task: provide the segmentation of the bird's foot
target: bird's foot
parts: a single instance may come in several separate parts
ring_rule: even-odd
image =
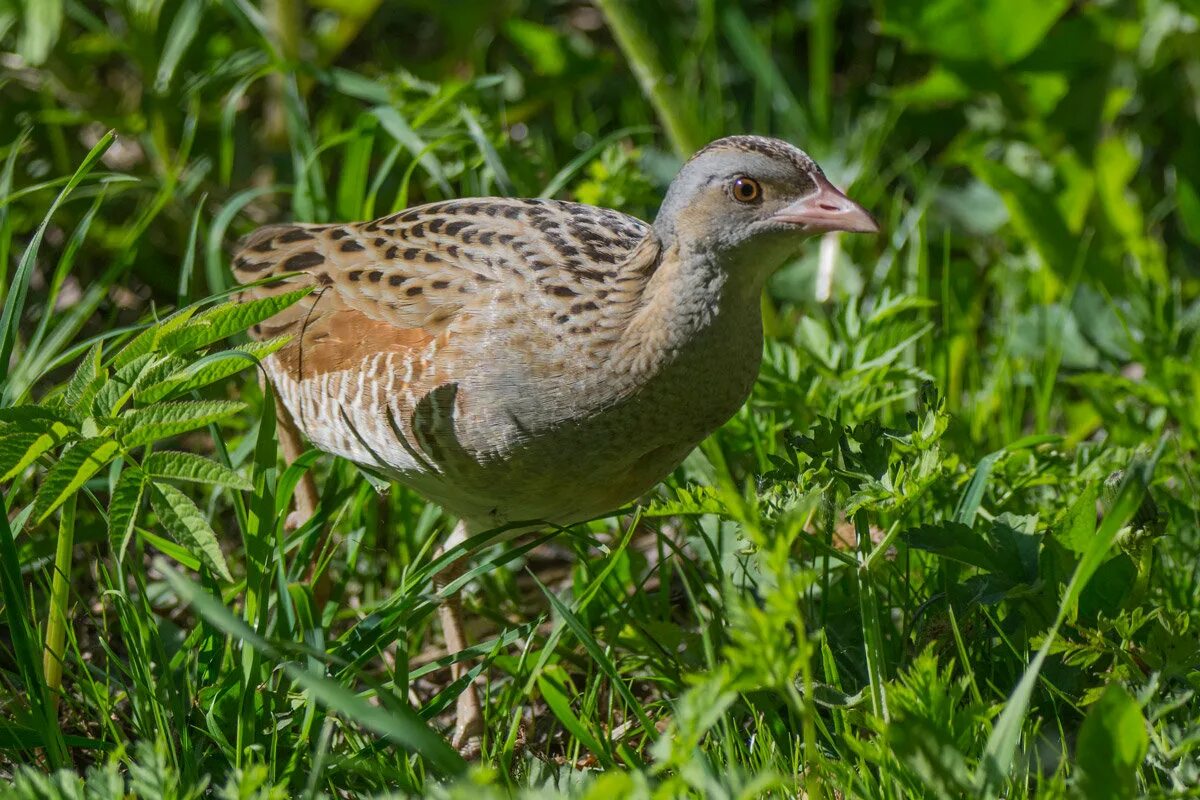
[[[481,735],[483,731],[483,717],[480,702],[474,686],[468,686],[457,698],[455,728],[451,743],[465,759],[474,759],[479,757],[481,750]]]

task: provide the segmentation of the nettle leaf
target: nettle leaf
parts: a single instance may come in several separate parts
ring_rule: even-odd
[[[152,400],[146,400],[148,389],[155,386],[188,367],[189,363],[186,358],[171,354],[160,354],[160,358],[147,370],[142,380],[134,393],[134,400],[140,404],[148,404],[162,398],[156,398]]]
[[[193,351],[242,331],[278,313],[311,292],[314,286],[308,287],[290,292],[240,303],[234,302],[222,304],[193,319],[185,326],[164,337],[161,342],[162,349],[180,353]]]
[[[113,358],[110,366],[114,369],[120,369],[138,357],[157,349],[161,339],[183,326],[194,314],[197,309],[189,307],[181,310],[161,321],[154,324],[139,334],[127,344]]]
[[[108,510],[108,529],[110,546],[118,560],[122,559],[132,535],[146,485],[145,472],[136,468],[130,467],[123,470],[112,492]]]
[[[4,479],[6,480],[32,462],[40,453],[35,453],[31,459],[18,469],[17,465],[25,461],[25,457],[40,437],[46,435],[30,430],[12,430],[0,435],[0,471],[5,472]]]
[[[177,435],[215,422],[240,412],[245,408],[245,404],[237,401],[178,401],[127,411],[121,416],[118,431],[126,447],[134,447]]]
[[[145,472],[152,476],[227,487],[244,491],[252,490],[253,486],[249,479],[240,475],[224,465],[207,458],[191,453],[176,451],[159,451],[151,454],[144,459],[142,466]]]
[[[215,534],[201,510],[187,495],[170,484],[162,483],[150,483],[151,504],[166,530],[174,539],[224,580],[229,582],[233,580]]]
[[[70,428],[77,428],[80,423],[79,417],[67,410],[59,407],[45,406],[21,405],[0,409],[0,423],[9,424],[15,430],[46,432],[52,429],[55,423],[60,423]]]
[[[110,461],[119,451],[119,443],[105,436],[78,441],[60,460],[51,467],[35,498],[32,515],[37,522],[42,522],[61,504]]]
[[[0,482],[7,481],[19,474],[40,456],[62,442],[73,430],[61,422],[51,422],[42,430],[19,429],[0,435],[0,469],[3,473],[0,477]]]
[[[155,383],[146,380],[147,385],[134,396],[139,402],[152,403],[211,384],[243,370],[281,348],[289,341],[291,337],[280,337],[264,342],[257,342],[216,353],[192,365],[181,366]],[[182,364],[181,359],[172,362]]]
[[[152,352],[137,357],[115,372],[109,380],[103,384],[92,402],[92,413],[99,418],[107,418],[118,412],[122,406],[126,404],[155,357]]]
[[[87,353],[82,360],[68,383],[64,392],[64,402],[69,407],[75,408],[86,393],[94,393],[104,375],[102,367],[102,351],[100,343],[96,343]]]

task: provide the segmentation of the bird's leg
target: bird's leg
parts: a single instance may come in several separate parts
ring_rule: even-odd
[[[452,740],[452,745],[460,750],[471,749],[470,740],[482,732],[483,720],[480,700],[473,685],[468,685],[457,698],[455,731]],[[457,591],[444,599],[438,609],[448,653],[453,656],[469,646],[461,618],[461,595]],[[444,569],[434,579],[434,588],[439,591],[462,575],[464,568],[463,560],[459,559]],[[460,521],[438,551],[439,555],[456,547],[468,538],[469,533],[465,522]],[[468,672],[467,665],[459,661],[450,666],[452,680],[458,680]]]

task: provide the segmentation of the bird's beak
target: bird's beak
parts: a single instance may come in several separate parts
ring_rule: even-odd
[[[878,233],[880,229],[873,217],[861,206],[850,199],[821,175],[814,175],[818,186],[815,192],[789,205],[773,216],[773,220],[799,226],[805,231],[818,232],[842,231],[849,232]]]

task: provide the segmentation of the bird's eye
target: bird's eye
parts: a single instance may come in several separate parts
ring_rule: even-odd
[[[734,199],[742,203],[752,203],[758,201],[762,195],[761,185],[752,178],[742,176],[735,179],[731,186],[731,192]]]

